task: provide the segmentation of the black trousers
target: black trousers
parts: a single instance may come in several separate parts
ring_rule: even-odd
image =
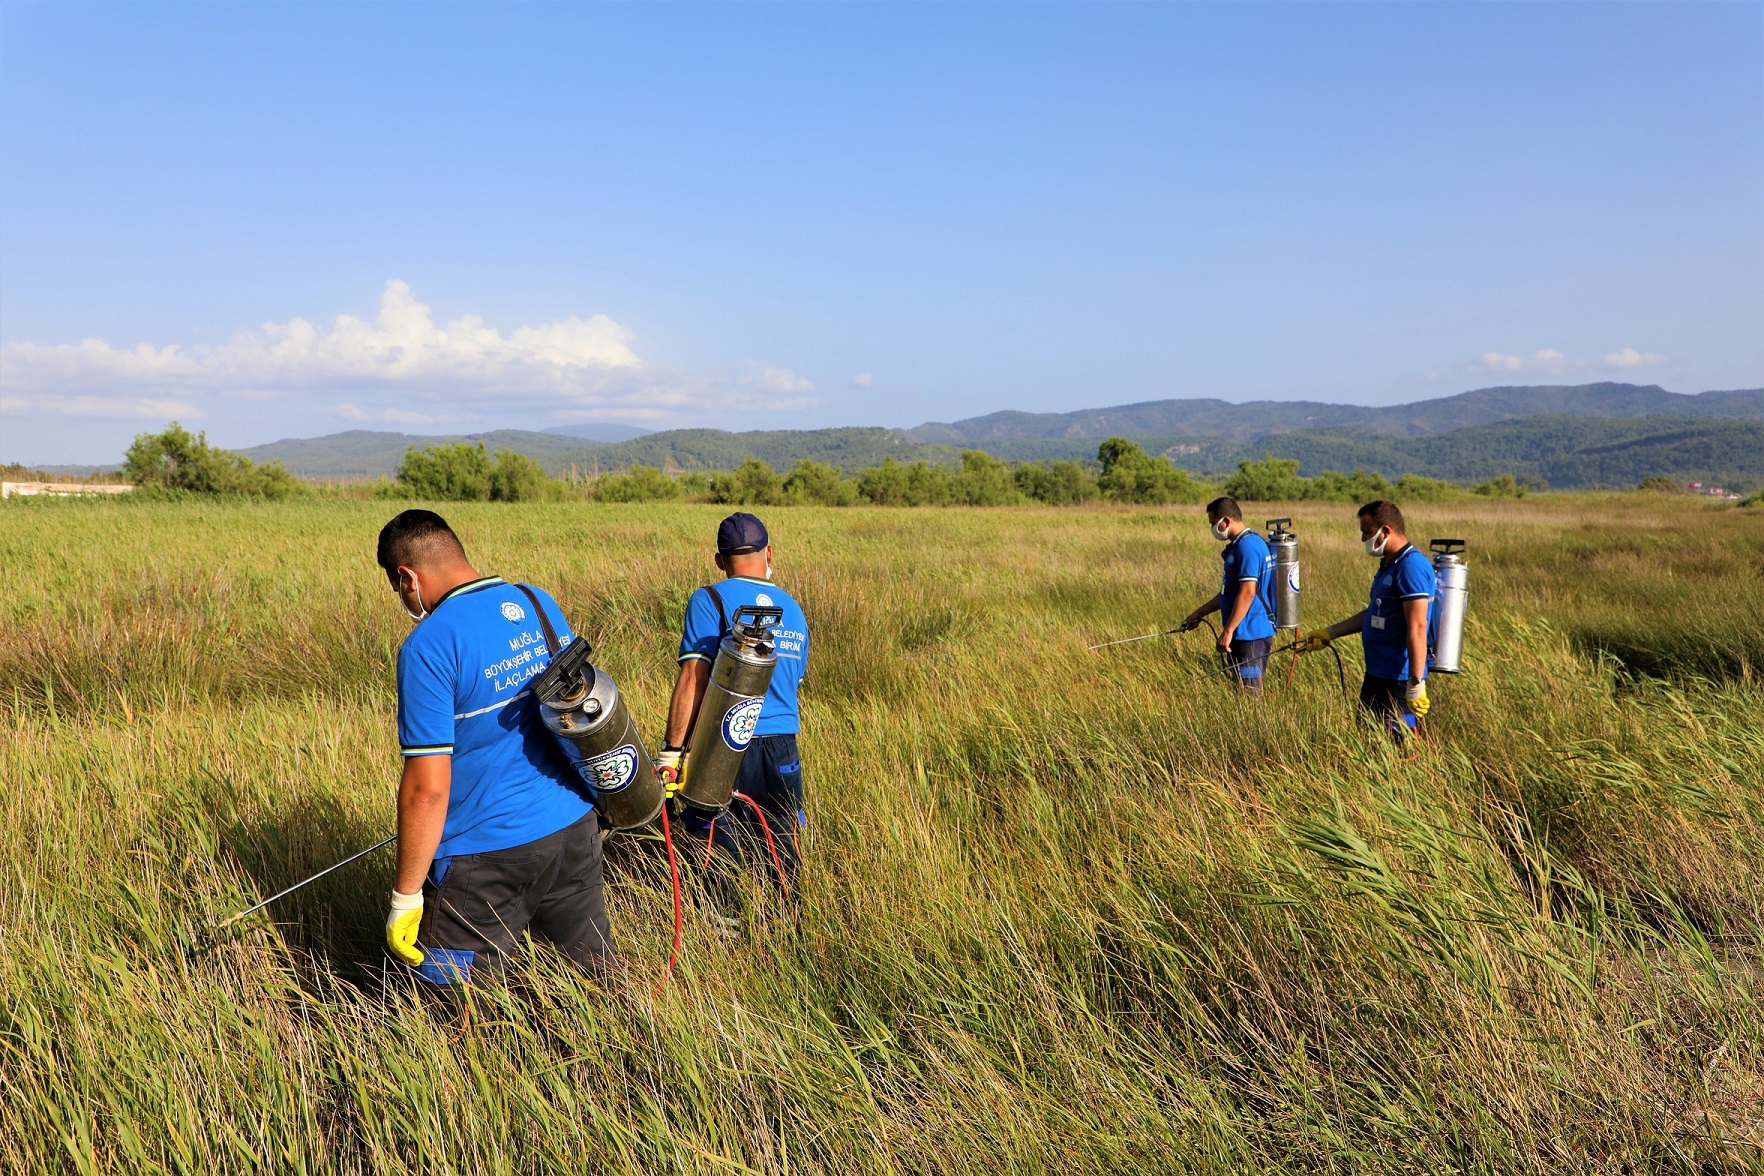
[[[1405,680],[1384,678],[1366,674],[1363,679],[1360,695],[1360,703],[1369,714],[1394,735],[1405,735],[1413,728],[1412,717],[1406,698],[1406,684]]]
[[[775,873],[765,835],[768,827],[786,878],[793,892],[799,862],[798,847],[799,831],[804,825],[802,766],[795,733],[756,737],[743,759],[734,790],[752,800],[765,814],[765,828],[748,804],[737,797],[725,812],[715,815],[688,807],[682,821],[687,833],[701,845],[697,861],[710,863],[714,883],[720,891],[728,891],[727,863],[758,865],[768,874]]]
[[[601,840],[596,815],[592,811],[570,827],[518,847],[448,858],[445,871],[433,870],[423,886],[425,905],[417,942],[428,958],[416,971],[422,978],[441,983],[468,980],[473,970],[499,971],[525,931],[552,945],[577,964],[603,974],[611,964],[612,944],[604,897]]]

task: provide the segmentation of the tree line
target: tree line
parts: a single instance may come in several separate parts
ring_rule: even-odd
[[[784,472],[753,456],[728,472],[671,474],[645,464],[590,477],[550,475],[536,460],[506,448],[490,454],[484,445],[455,442],[407,450],[392,480],[370,492],[393,500],[510,502],[591,501],[618,503],[693,502],[751,505],[1001,506],[1035,503],[1064,506],[1095,502],[1143,505],[1199,504],[1224,493],[1242,501],[1442,501],[1460,497],[1519,498],[1535,488],[1507,473],[1474,486],[1407,473],[1393,482],[1377,472],[1299,474],[1299,460],[1273,457],[1240,462],[1236,471],[1219,481],[1201,479],[1126,438],[1112,437],[1100,443],[1094,463],[1056,459],[1010,464],[979,449],[963,450],[957,468],[891,458],[850,474],[819,460],[801,459]],[[204,433],[192,434],[174,422],[159,434],[140,433],[124,456],[123,475],[146,493],[159,496],[222,495],[280,499],[312,490],[277,462],[262,464],[209,444]],[[1675,484],[1658,477],[1646,479],[1643,489],[1661,489]]]

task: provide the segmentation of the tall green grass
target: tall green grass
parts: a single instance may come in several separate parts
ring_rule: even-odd
[[[505,989],[474,990],[467,1019],[383,981],[378,943],[388,859],[326,878],[208,947],[205,926],[390,831],[396,770],[390,659],[408,626],[371,558],[383,504],[27,503],[1,510],[0,699],[11,711],[0,767],[0,1169],[23,1171],[1591,1172],[1756,1170],[1764,1137],[1758,878],[1764,859],[1764,724],[1755,667],[1764,615],[1764,518],[1615,495],[1416,507],[1414,532],[1468,538],[1473,578],[1468,672],[1437,684],[1428,741],[1412,759],[1361,726],[1323,659],[1281,665],[1260,704],[1219,682],[1182,683],[1214,663],[1199,636],[1085,654],[1089,642],[1167,627],[1216,586],[1217,552],[1196,509],[773,509],[779,580],[803,599],[815,634],[804,738],[811,820],[800,927],[775,910],[744,945],[721,941],[691,911],[679,973],[652,1003],[669,936],[666,889],[645,845],[614,853],[609,886],[624,970],[602,986],[536,955]],[[448,508],[480,569],[547,585],[658,736],[684,598],[706,576],[717,507],[477,506]],[[1309,621],[1335,620],[1359,607],[1370,570],[1345,507],[1298,505]]]

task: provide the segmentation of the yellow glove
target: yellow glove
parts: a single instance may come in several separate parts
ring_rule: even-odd
[[[1411,712],[1419,718],[1423,718],[1427,715],[1430,708],[1430,702],[1426,688],[1426,681],[1422,679],[1409,679],[1406,690],[1406,701]]]
[[[685,783],[687,770],[686,753],[684,749],[664,748],[655,755],[656,774],[666,785],[666,797],[672,799],[682,791]]]
[[[386,924],[386,938],[389,949],[396,958],[413,967],[421,965],[426,957],[416,944],[424,903],[421,890],[414,894],[403,894],[394,889],[391,894],[391,905]]]
[[[1307,653],[1318,652],[1332,644],[1334,638],[1327,629],[1314,629],[1297,641],[1294,647],[1297,653]]]

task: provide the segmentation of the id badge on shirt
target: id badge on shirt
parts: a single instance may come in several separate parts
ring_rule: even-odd
[[[1370,627],[1377,630],[1384,630],[1386,627],[1386,617],[1374,615],[1369,619]]]

